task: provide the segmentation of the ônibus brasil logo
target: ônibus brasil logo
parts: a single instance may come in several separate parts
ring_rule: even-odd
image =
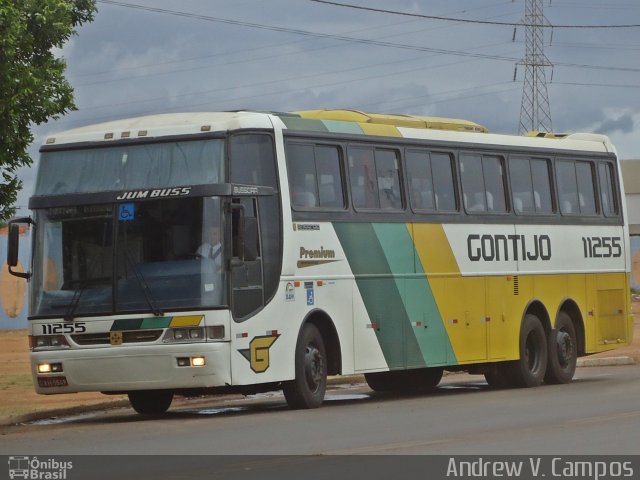
[[[20,456],[9,456],[8,462],[9,474],[9,478],[13,480],[17,478],[39,480],[67,480],[67,471],[73,468],[72,461],[60,461],[52,458],[42,459],[38,459],[38,457]]]

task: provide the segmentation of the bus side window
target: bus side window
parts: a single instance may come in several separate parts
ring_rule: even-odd
[[[402,201],[400,188],[399,171],[399,164],[397,152],[392,150],[376,150],[375,154],[376,172],[378,188],[380,198],[379,203],[381,209],[386,210],[395,210],[402,209]]]
[[[353,203],[355,208],[363,208],[368,209],[380,207],[380,201],[378,191],[378,185],[375,175],[375,166],[373,148],[367,147],[349,147],[349,162],[350,182],[353,195]]]
[[[441,211],[450,212],[457,211],[456,190],[454,183],[454,173],[452,157],[449,153],[431,153],[431,170],[432,174],[435,198],[435,204],[436,210]]]
[[[289,144],[287,147],[287,161],[289,173],[289,181],[291,192],[291,199],[294,207],[308,208],[317,206],[318,193],[316,189],[316,172],[313,145],[305,144]]]
[[[613,165],[608,163],[600,163],[598,167],[599,171],[599,179],[603,214],[607,216],[618,215],[618,209],[615,185],[613,181],[614,178],[613,173]]]
[[[482,160],[484,181],[485,185],[485,191],[487,198],[487,211],[491,212],[502,213],[507,211],[506,204],[504,183],[504,167],[502,157],[492,156],[483,156]]]
[[[486,203],[482,167],[482,158],[478,155],[464,154],[460,156],[460,169],[462,181],[464,208],[470,212],[482,212],[486,211]]]
[[[535,211],[532,187],[532,178],[529,158],[511,158],[509,163],[510,167],[510,178],[513,197],[513,207],[516,213],[530,213]]]
[[[332,146],[322,146],[315,146],[315,158],[317,177],[317,185],[319,204],[320,207],[333,208],[345,208],[345,204],[343,188],[342,173],[339,148]]]
[[[414,209],[419,210],[435,210],[436,206],[434,197],[431,160],[428,152],[424,151],[408,150],[406,156],[407,174],[409,181],[409,193],[410,201]]]
[[[578,195],[580,207],[580,213],[588,215],[593,215],[597,213],[596,204],[594,174],[591,162],[581,161],[576,161],[576,169],[578,189]]]
[[[536,213],[550,214],[554,211],[551,191],[551,178],[550,174],[549,161],[545,159],[531,159],[531,169],[534,200],[534,204]]]
[[[556,161],[556,173],[558,188],[558,192],[561,214],[572,214],[579,213],[579,207],[577,181],[574,162],[570,161],[558,160],[560,161]]]
[[[294,208],[345,208],[341,166],[339,149],[335,146],[289,143],[286,148],[286,153],[292,204]]]

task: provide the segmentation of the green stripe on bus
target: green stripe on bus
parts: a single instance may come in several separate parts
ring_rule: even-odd
[[[340,121],[330,120],[322,120],[323,124],[326,126],[329,131],[333,133],[354,134],[358,134],[360,135],[364,133],[361,127],[356,123]]]
[[[169,327],[173,317],[152,317],[146,318],[142,321],[141,329],[154,329],[165,328]]]
[[[111,327],[111,331],[119,331],[138,330],[140,329],[144,318],[129,318],[127,319],[120,319],[114,321]]]
[[[373,225],[366,223],[334,223],[335,229],[355,278],[358,289],[363,300],[371,323],[379,325],[375,332],[383,354],[389,368],[401,368],[407,366],[425,366],[424,361],[415,353],[420,351],[414,336],[404,333],[411,327],[398,285],[377,234]],[[410,358],[405,358],[405,352],[409,352]]]
[[[413,241],[405,224],[374,224],[373,226],[392,272],[395,274],[395,280],[402,299],[408,320],[405,325],[406,349],[405,356],[408,367],[441,365],[455,363],[455,356],[434,297],[426,275],[419,260]]]
[[[115,320],[112,325],[110,331],[127,331],[149,329],[156,329],[169,327],[173,317],[151,317],[147,318],[132,318]]]
[[[328,129],[325,125],[321,120],[300,118],[284,116],[280,118],[288,129],[293,130],[311,131],[324,132],[328,132]]]

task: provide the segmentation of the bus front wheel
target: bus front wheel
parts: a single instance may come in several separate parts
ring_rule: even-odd
[[[577,345],[575,328],[568,314],[564,312],[560,312],[556,322],[556,327],[552,332],[548,341],[548,363],[545,378],[545,383],[556,384],[569,383],[573,378],[575,372],[577,360]]]
[[[327,383],[327,366],[326,351],[323,339],[317,327],[312,324],[307,324],[303,328],[296,347],[295,356],[295,379],[283,383],[283,390],[285,398],[290,408],[295,409],[308,409],[320,407],[323,402]]]
[[[496,389],[505,389],[511,387],[512,385],[509,368],[511,365],[507,362],[504,362],[492,365],[483,373],[489,386]]]
[[[520,344],[519,346],[520,358],[511,364],[510,376],[514,386],[521,387],[533,387],[538,386],[543,382],[547,366],[547,361],[548,357],[546,335],[543,327],[537,316],[530,314],[526,314],[522,325],[520,335]]]
[[[172,391],[160,390],[150,390],[146,391],[132,391],[127,394],[132,407],[137,413],[145,415],[159,415],[165,413],[171,405],[174,395]]]

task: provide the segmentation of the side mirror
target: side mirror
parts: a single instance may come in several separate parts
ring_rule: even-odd
[[[7,263],[9,267],[16,267],[18,263],[19,241],[19,225],[15,224],[10,224],[9,227],[8,239],[7,256]]]
[[[19,224],[22,223],[33,224],[33,221],[29,218],[19,218],[9,222],[8,242],[7,249],[7,262],[9,273],[18,277],[28,279],[32,276],[30,273],[19,272],[12,270],[12,267],[16,267],[18,265],[19,257],[19,252],[20,230]]]

